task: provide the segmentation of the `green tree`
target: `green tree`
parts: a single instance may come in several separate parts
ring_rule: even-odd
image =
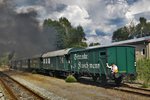
[[[139,20],[142,27],[144,27],[146,25],[146,21],[147,21],[144,17],[140,17]]]
[[[73,47],[85,47],[88,45],[84,42],[85,38],[85,34],[83,29],[82,26],[73,27],[71,24],[66,18],[63,17],[58,20],[60,21],[54,21],[50,19],[45,20],[43,24],[44,27],[54,27],[58,33],[57,43],[56,43],[58,48],[61,49]]]
[[[113,42],[125,40],[134,38],[135,36],[137,38],[146,36],[150,36],[150,22],[147,22],[146,18],[142,17],[140,17],[139,20],[140,23],[136,25],[135,25],[131,23],[128,27],[126,26],[123,27],[118,29],[117,30],[113,32],[112,40]]]
[[[150,34],[150,23],[148,22],[147,21],[144,17],[140,17],[140,20],[139,18],[140,23],[136,25],[136,28],[135,37],[140,37],[149,36]]]
[[[139,19],[140,23],[136,25],[136,30],[134,36],[135,37],[143,37],[144,34],[143,33],[145,32],[146,26],[147,22],[146,24],[146,19],[144,17],[140,17]]]
[[[9,66],[10,65],[10,61],[14,58],[16,57],[15,54],[15,52],[13,51],[11,52],[3,53],[3,54],[0,58],[0,66]]]
[[[100,43],[90,43],[89,46],[95,46],[100,45]]]
[[[112,41],[114,42],[123,40],[127,40],[130,33],[128,32],[128,28],[126,26],[122,28],[120,28],[117,30],[113,32]]]

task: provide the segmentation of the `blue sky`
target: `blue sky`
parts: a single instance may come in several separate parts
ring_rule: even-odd
[[[94,42],[99,42],[102,44],[108,44],[111,42],[111,38],[113,31],[123,26],[127,25],[132,22],[131,21],[136,25],[139,21],[139,17],[145,17],[149,22],[150,18],[150,0],[13,0],[15,1],[17,6],[16,8],[16,12],[20,13],[21,12],[27,12],[29,8],[30,10],[31,8],[35,9],[38,13],[38,15],[37,19],[38,19],[40,23],[42,23],[44,19],[49,18],[56,20],[57,20],[61,17],[65,17],[71,22],[73,26],[82,25],[86,33],[87,43]]]

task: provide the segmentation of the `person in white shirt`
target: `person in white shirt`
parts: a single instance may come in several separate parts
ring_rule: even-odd
[[[116,74],[118,71],[118,67],[114,64],[113,63],[110,67],[108,64],[109,63],[106,63],[107,67],[111,69],[112,73],[112,74]]]

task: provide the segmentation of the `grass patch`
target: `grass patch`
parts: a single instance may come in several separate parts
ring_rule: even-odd
[[[37,74],[36,70],[34,70],[30,73],[34,74]]]
[[[144,82],[142,85],[143,88],[148,88],[149,86],[148,82]]]
[[[69,75],[68,77],[67,75],[67,79],[66,77],[65,81],[70,83],[77,82],[77,80],[73,75]]]

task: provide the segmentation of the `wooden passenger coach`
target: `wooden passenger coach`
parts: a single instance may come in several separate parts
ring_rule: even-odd
[[[120,77],[123,73],[124,74],[128,75],[135,74],[136,70],[135,63],[135,51],[134,47],[128,46],[104,46],[104,47],[86,48],[88,49],[72,51],[70,54],[71,62],[71,70],[75,73],[81,75],[86,75],[84,74],[90,75],[95,79],[99,78],[102,79],[106,78],[113,79],[113,77],[111,77],[111,71],[107,66],[106,68],[106,63],[110,64],[109,65],[113,64],[117,65],[119,70],[118,74]]]

